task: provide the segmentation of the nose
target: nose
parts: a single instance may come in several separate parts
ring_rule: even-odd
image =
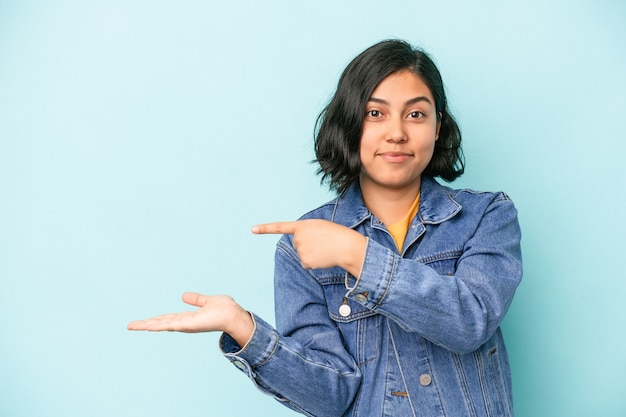
[[[386,139],[388,142],[395,143],[405,143],[408,139],[405,128],[403,122],[401,118],[391,118],[388,122],[388,127]]]

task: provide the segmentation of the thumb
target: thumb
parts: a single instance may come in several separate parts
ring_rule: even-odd
[[[208,296],[193,292],[187,292],[183,294],[182,299],[185,303],[195,306],[199,307],[203,307],[208,301],[209,297]]]

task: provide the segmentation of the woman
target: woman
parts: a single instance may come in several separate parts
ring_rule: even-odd
[[[266,392],[297,412],[312,416],[513,416],[509,363],[499,327],[522,276],[519,227],[515,207],[505,194],[450,189],[434,181],[435,176],[451,182],[463,172],[460,131],[448,110],[443,83],[437,67],[425,53],[400,40],[388,40],[378,43],[359,54],[344,70],[334,96],[319,118],[315,147],[321,175],[339,193],[336,199],[304,215],[300,220],[254,226],[253,233],[284,233],[277,246],[275,265],[276,329],[238,305],[231,297],[186,293],[183,301],[201,308],[194,312],[161,316],[128,324],[130,330],[223,331],[220,346],[226,357]]]

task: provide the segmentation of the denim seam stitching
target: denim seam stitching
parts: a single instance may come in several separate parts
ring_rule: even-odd
[[[378,309],[381,306],[385,299],[389,291],[393,277],[395,269],[396,263],[396,256],[392,256],[392,262],[390,270],[389,277],[386,281],[386,286],[383,293],[379,299],[374,306],[373,309],[374,310]]]
[[[416,261],[425,264],[434,262],[442,260],[457,259],[463,254],[463,250],[455,250],[453,251],[448,251],[432,255],[424,256],[426,257],[417,258]]]
[[[459,384],[463,393],[463,397],[467,410],[471,413],[470,417],[476,417],[477,415],[473,403],[466,375],[458,354],[453,353],[452,355]]]

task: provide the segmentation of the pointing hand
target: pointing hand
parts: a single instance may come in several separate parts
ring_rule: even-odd
[[[256,234],[292,234],[294,247],[298,254],[303,269],[326,268],[341,266],[353,275],[358,277],[366,249],[367,239],[359,233],[349,228],[326,220],[316,219],[287,222],[279,222],[257,225],[252,228],[252,232]]]

